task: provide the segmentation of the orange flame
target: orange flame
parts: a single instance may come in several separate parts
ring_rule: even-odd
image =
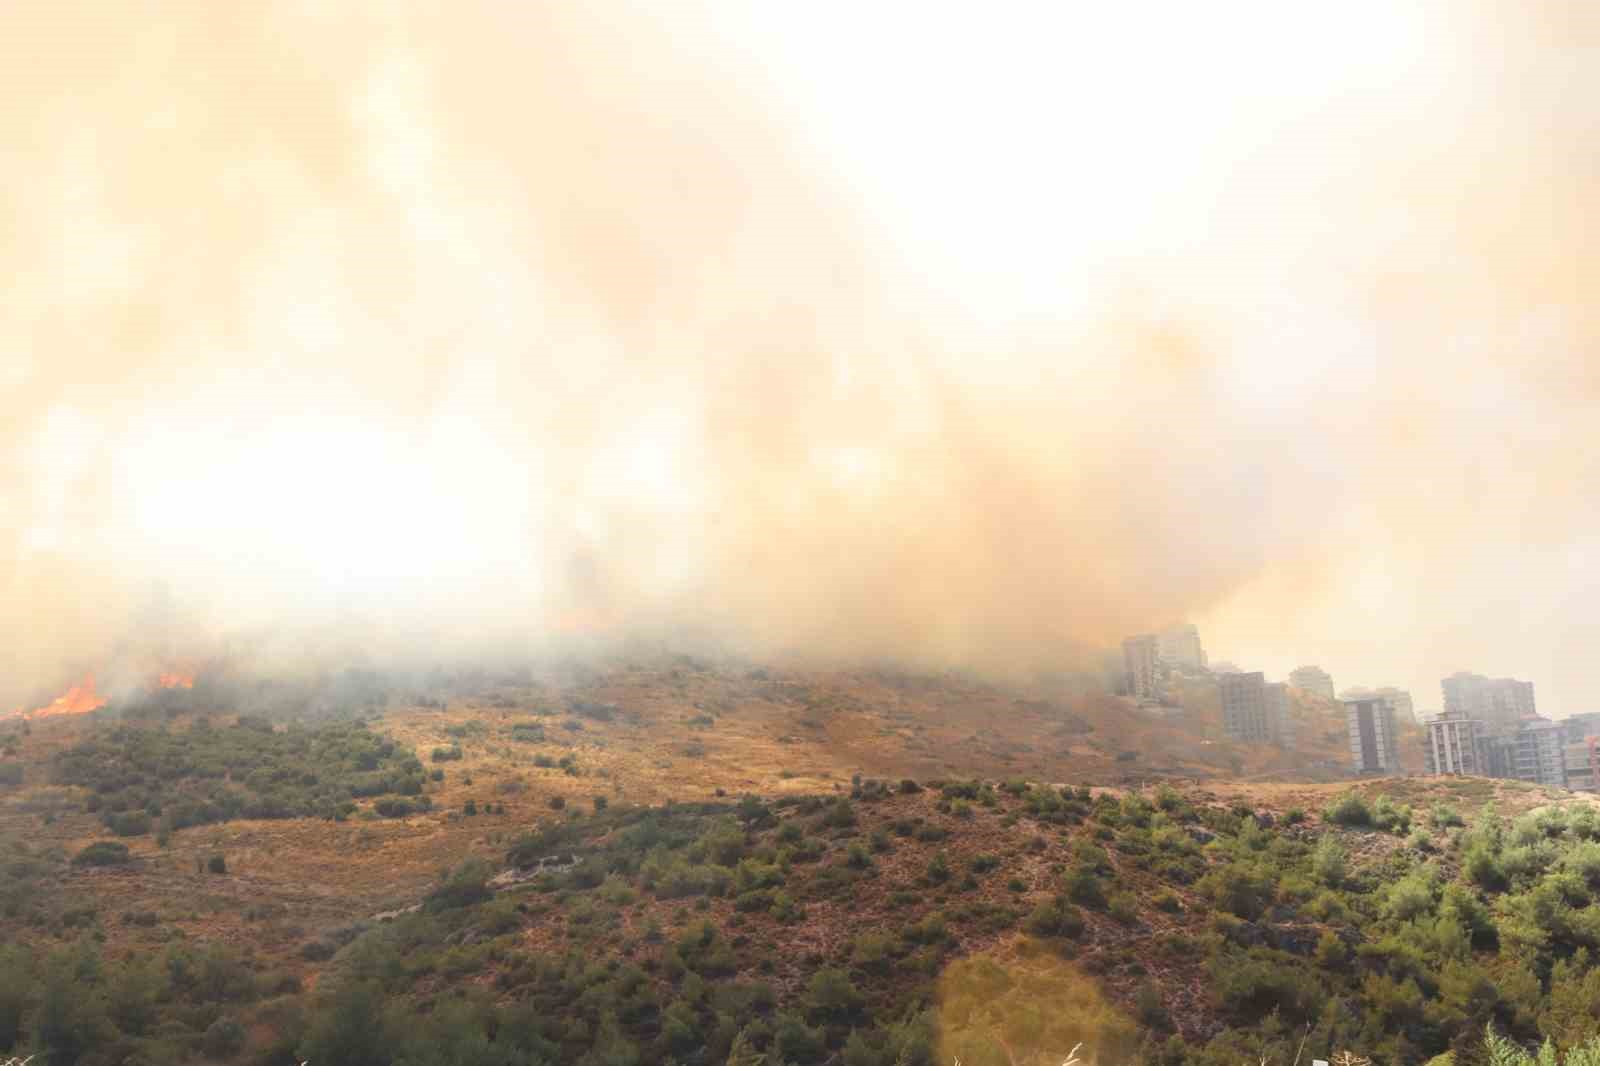
[[[157,682],[159,689],[172,689],[176,688],[187,689],[192,689],[194,685],[194,676],[190,674],[177,672],[164,672],[159,675]]]
[[[66,692],[47,705],[28,712],[20,712],[22,717],[35,718],[81,714],[98,709],[106,705],[106,701],[98,696],[95,690],[94,674],[87,674],[80,683],[69,688]]]

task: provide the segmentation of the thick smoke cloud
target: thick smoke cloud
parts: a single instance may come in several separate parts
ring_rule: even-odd
[[[1330,631],[1372,636],[1344,583],[1360,560],[1380,560],[1378,600],[1452,618],[1406,631],[1423,662],[1351,645],[1348,660],[1420,686],[1438,663],[1500,645],[1496,627],[1461,629],[1463,567],[1512,596],[1506,560],[1528,550],[1571,556],[1595,516],[1592,484],[1594,91],[1580,56],[1596,30],[1580,6],[1439,6],[1381,66],[1347,83],[1336,60],[1287,97],[1245,80],[1207,96],[1206,64],[1141,74],[1167,96],[1217,104],[1119,104],[1119,92],[993,96],[949,120],[950,165],[1003,113],[1089,115],[1117,141],[1040,124],[1031,136],[1068,145],[1045,165],[1104,177],[1054,196],[1023,159],[1011,161],[1038,232],[1022,232],[1003,177],[937,209],[900,210],[943,179],[935,158],[919,177],[818,132],[839,116],[790,69],[769,34],[730,6],[173,4],[121,9],[92,4],[14,7],[0,17],[3,313],[0,334],[0,703],[106,662],[250,653],[279,670],[319,656],[509,653],[642,633],[756,651],[1021,672],[1069,663],[1129,632],[1208,612],[1218,632],[1269,659]],[[1262,41],[1285,54],[1257,73],[1289,71],[1306,40]],[[1047,297],[1008,314],[1009,279]],[[930,247],[971,248],[975,263],[924,257]],[[1007,242],[971,232],[989,210]],[[893,79],[896,40],[871,58]]]

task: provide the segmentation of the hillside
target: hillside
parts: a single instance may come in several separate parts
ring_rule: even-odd
[[[393,704],[365,726],[326,716],[278,726],[258,716],[209,714],[187,697],[168,714],[42,722],[6,741],[23,780],[0,787],[1,891],[0,1044],[50,1051],[52,1061],[722,1063],[749,1049],[776,1063],[1056,1062],[1078,1041],[1093,1062],[1201,1063],[1292,1059],[1301,1038],[1318,1058],[1348,1047],[1383,1062],[1416,1063],[1450,1048],[1472,1056],[1488,1023],[1520,1040],[1582,1041],[1595,1027],[1589,951],[1599,949],[1600,821],[1586,801],[1499,782],[1397,780],[1360,786],[1214,779],[1143,785],[1102,735],[1136,713],[1109,701],[1063,705],[976,684],[863,675],[778,677],[690,669],[612,674],[560,686],[468,681]],[[1138,735],[1159,740],[1175,726],[1158,721]]]

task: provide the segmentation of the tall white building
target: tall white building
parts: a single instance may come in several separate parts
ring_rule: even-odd
[[[1333,680],[1327,672],[1314,665],[1306,665],[1298,668],[1289,674],[1289,683],[1299,689],[1331,701],[1336,698]]]
[[[1126,686],[1128,693],[1138,700],[1154,700],[1159,691],[1158,679],[1159,669],[1159,641],[1155,635],[1140,635],[1127,638],[1123,641]]]
[[[1269,727],[1273,734],[1273,741],[1286,750],[1293,750],[1295,740],[1295,730],[1288,684],[1283,682],[1265,683],[1263,690]]]
[[[1509,678],[1493,679],[1466,672],[1459,672],[1441,680],[1445,711],[1459,711],[1484,723],[1490,729],[1501,728],[1514,729],[1522,718],[1537,714],[1533,683]]]
[[[1269,720],[1263,674],[1259,672],[1229,673],[1217,677],[1225,736],[1232,739],[1250,742],[1266,742],[1274,739],[1274,732]]]
[[[1519,720],[1516,739],[1514,776],[1521,780],[1557,788],[1566,788],[1566,773],[1564,753],[1564,731],[1561,724],[1538,716],[1529,716]]]
[[[1565,744],[1563,751],[1567,789],[1585,791],[1600,791],[1600,737],[1591,735]]]
[[[1387,699],[1393,709],[1398,721],[1419,722],[1410,692],[1391,686],[1387,686],[1375,689],[1360,687],[1347,689],[1339,694],[1339,700],[1357,699],[1375,696]]]
[[[1395,733],[1393,710],[1388,701],[1380,697],[1369,697],[1343,701],[1353,769],[1359,774],[1397,774],[1400,769]]]
[[[1196,670],[1205,669],[1207,658],[1201,643],[1197,627],[1192,624],[1172,626],[1158,634],[1158,654],[1162,661],[1171,665]]]
[[[1484,772],[1479,750],[1478,722],[1459,712],[1444,712],[1425,720],[1424,758],[1426,773],[1433,775],[1457,775],[1482,776]]]

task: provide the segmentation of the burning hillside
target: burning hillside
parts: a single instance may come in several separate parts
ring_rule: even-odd
[[[0,714],[0,718],[37,719],[85,714],[106,707],[110,701],[96,689],[96,673],[90,672],[51,701],[31,709],[20,707],[6,714]],[[151,691],[193,690],[195,684],[195,673],[188,669],[169,667],[154,673],[142,687]]]
[[[107,701],[96,693],[95,676],[91,673],[48,704],[32,710],[17,709],[9,716],[31,719],[89,713],[105,706]]]

